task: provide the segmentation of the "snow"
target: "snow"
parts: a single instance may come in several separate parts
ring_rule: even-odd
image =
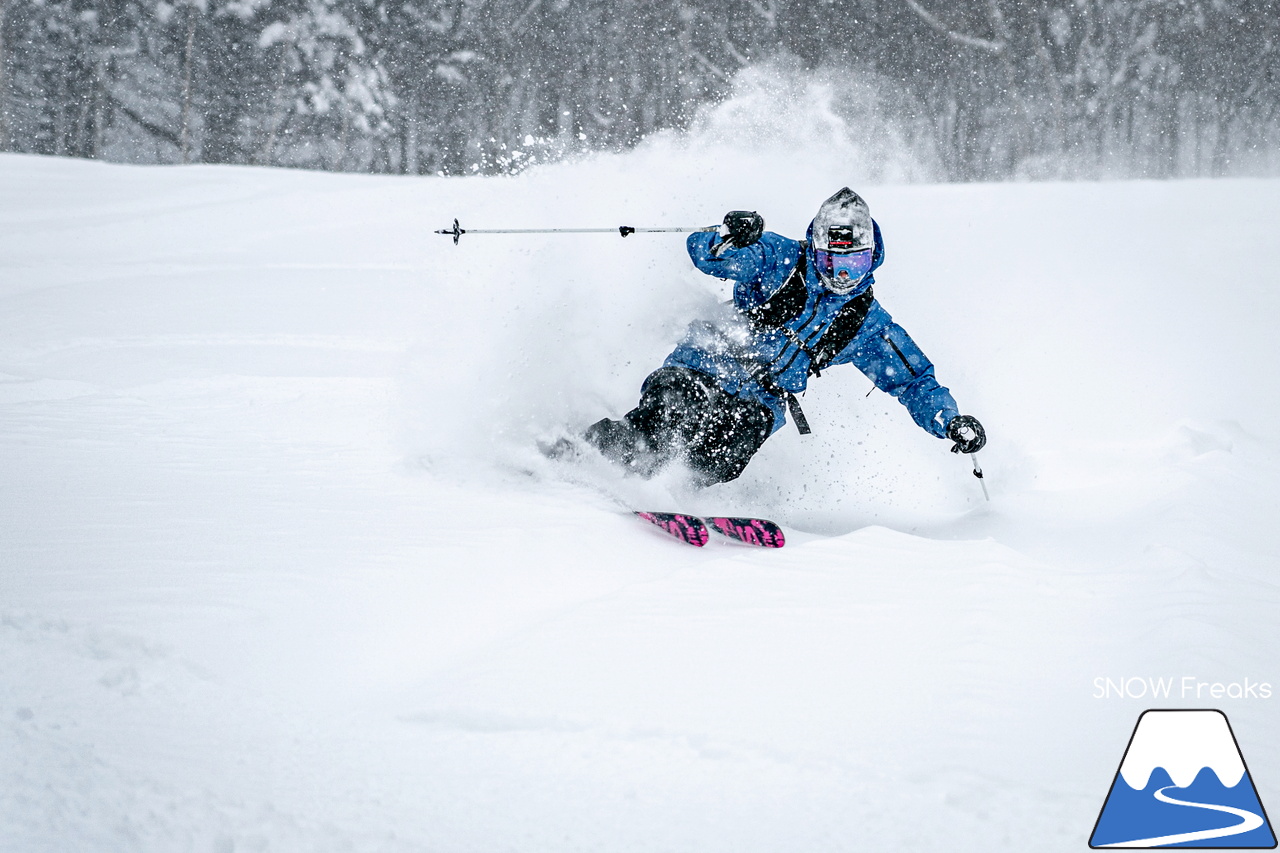
[[[723,851],[929,849],[965,851],[1082,850],[1140,711],[1150,707],[1220,707],[1228,714],[1264,803],[1280,789],[1274,698],[1097,698],[1095,678],[1153,677],[1280,684],[1277,650],[1276,399],[1280,181],[932,186],[868,184],[834,154],[798,159],[784,144],[731,146],[711,132],[507,178],[385,178],[215,167],[149,168],[0,155],[0,848],[7,850]],[[548,462],[535,444],[625,411],[690,319],[711,312],[728,287],[691,270],[678,235],[433,236],[458,216],[464,227],[708,225],[729,209],[759,209],[771,229],[798,236],[819,203],[846,182],[866,197],[888,243],[876,293],[933,359],[963,408],[987,425],[989,504],[961,459],[850,369],[824,374],[803,400],[815,434],[778,433],[738,481],[695,493],[674,473],[648,483],[622,477],[602,461]],[[630,507],[767,515],[785,526],[789,545],[773,553],[721,542],[690,549],[625,516]]]
[[[1140,791],[1145,789],[1152,773],[1158,767],[1164,767],[1177,787],[1188,788],[1204,768],[1211,768],[1222,785],[1234,788],[1245,775],[1245,768],[1226,719],[1221,712],[1209,710],[1185,710],[1181,711],[1154,711],[1144,714],[1139,722],[1120,768],[1120,773],[1130,788]]]

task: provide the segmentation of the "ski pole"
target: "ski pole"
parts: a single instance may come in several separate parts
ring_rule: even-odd
[[[561,228],[539,229],[464,229],[460,227],[458,219],[454,218],[452,229],[438,229],[434,233],[452,236],[455,246],[459,243],[460,237],[464,234],[548,234],[571,233],[618,233],[624,238],[633,233],[676,232],[683,233],[718,231],[720,226],[694,227],[636,227],[624,225],[613,228]]]
[[[989,493],[985,484],[985,480],[983,472],[977,460],[977,452],[970,454],[972,460],[974,471],[974,476],[979,479],[986,500],[990,501]]]

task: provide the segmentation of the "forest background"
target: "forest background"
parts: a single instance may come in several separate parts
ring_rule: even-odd
[[[1280,175],[1280,0],[978,0],[958,5],[932,0],[652,0],[632,4],[594,0],[42,0],[0,0],[0,150],[140,163],[232,163],[393,174],[501,174],[594,151],[627,149],[655,132],[685,130],[735,95],[757,110],[780,110],[799,99],[821,106],[825,132],[854,141],[865,151],[893,151],[881,169],[865,163],[859,174],[886,180],[973,180]]]

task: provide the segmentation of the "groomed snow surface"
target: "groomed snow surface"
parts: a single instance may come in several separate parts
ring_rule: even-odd
[[[1082,851],[1139,713],[1147,707],[1220,707],[1228,714],[1264,803],[1280,809],[1279,698],[1094,699],[1096,677],[1158,676],[1280,685],[1278,555],[1280,181],[932,186],[867,184],[855,156],[664,138],[633,152],[501,178],[378,178],[217,167],[147,168],[0,156],[0,849],[7,851],[889,851]],[[803,400],[815,434],[803,439],[789,426],[771,439],[740,480],[696,493],[674,471],[650,483],[624,477],[602,461],[548,462],[535,445],[626,411],[689,320],[712,311],[729,287],[692,270],[679,235],[465,236],[459,246],[429,232],[459,217],[464,227],[708,225],[732,208],[757,208],[774,231],[800,236],[818,203],[847,182],[866,195],[888,241],[876,293],[937,364],[940,378],[989,430],[987,504],[968,466],[850,367],[822,377]],[[625,507],[765,515],[786,527],[788,547],[772,552],[717,542],[691,549],[627,516]]]

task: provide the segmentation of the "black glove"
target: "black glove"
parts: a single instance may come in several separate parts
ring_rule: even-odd
[[[947,437],[957,443],[951,448],[953,453],[962,453],[969,454],[979,451],[985,446],[986,440],[985,430],[977,419],[968,415],[958,415],[950,420],[946,429]]]
[[[764,222],[761,216],[755,211],[731,211],[724,216],[721,234],[739,248],[755,244],[760,238],[764,229]]]

